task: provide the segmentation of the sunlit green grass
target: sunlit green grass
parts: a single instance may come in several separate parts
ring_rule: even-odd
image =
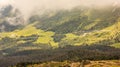
[[[58,47],[58,43],[55,43],[52,37],[55,33],[50,31],[46,31],[46,33],[44,30],[38,29],[35,27],[34,28],[34,24],[38,23],[36,21],[36,23],[28,25],[24,28],[21,30],[16,30],[12,32],[6,32],[0,33],[1,34],[1,38],[7,37],[14,38],[18,38],[19,40],[19,37],[24,36],[38,35],[39,36],[38,39],[33,43],[38,43],[39,44],[40,43],[45,44],[49,44],[54,47]],[[25,42],[23,39],[22,41],[18,41],[18,43],[25,43]]]
[[[81,45],[85,44],[90,45],[91,45],[100,41],[102,41],[108,39],[110,36],[109,37],[110,33],[110,32],[99,31],[99,32],[85,33],[85,34],[78,36],[80,35],[71,34],[73,33],[69,34],[66,34],[66,37],[64,39],[63,38],[61,42],[67,42],[69,44],[73,44],[78,46]]]
[[[114,43],[116,44],[112,44],[111,46],[116,48],[120,48],[120,43]]]

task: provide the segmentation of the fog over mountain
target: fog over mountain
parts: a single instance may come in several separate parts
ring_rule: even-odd
[[[110,4],[116,5],[120,3],[120,1],[118,0],[91,0],[93,1],[89,0],[56,0],[58,1],[54,0],[15,0],[15,4],[22,12],[25,16],[26,17],[27,17],[32,13],[34,12],[32,11],[42,10],[40,11],[48,9],[51,10],[66,9],[71,9],[77,6],[82,6],[93,7],[97,7],[95,8],[100,7],[103,6],[101,7],[108,5],[112,5]]]
[[[28,20],[31,16],[36,15],[40,15],[50,11],[66,10],[70,10],[76,7],[82,6],[80,7],[95,8],[104,8],[104,7],[109,5],[114,7],[116,7],[112,10],[115,11],[117,6],[119,6],[120,2],[119,0],[94,0],[90,1],[92,0],[56,0],[58,1],[52,0],[0,0],[0,18],[3,19],[0,24],[1,26],[0,28],[3,29],[4,29],[4,26],[5,28],[7,23],[7,27],[9,25],[17,26],[18,25],[27,24],[29,20]]]
[[[11,31],[15,29],[16,27],[16,30],[18,26],[19,28],[19,26],[24,24],[24,17],[22,15],[21,11],[17,8],[15,7],[13,1],[5,0],[0,0],[0,31]]]
[[[89,0],[56,0],[58,1],[54,0],[0,0],[0,5],[4,5],[11,4],[15,6],[13,7],[17,7],[22,13],[26,19],[30,17],[28,16],[31,16],[31,14],[36,13],[38,11],[42,13],[43,12],[46,10],[51,10],[66,9],[71,9],[77,6],[82,6],[93,7],[98,8],[96,7],[101,7],[102,5],[102,7],[107,5],[111,5],[112,4],[114,6],[119,4],[120,2],[120,0],[91,0],[93,1]]]
[[[96,61],[103,60],[118,60],[119,62],[120,57],[120,0],[0,0],[0,62],[0,67],[18,67],[31,66],[35,63],[35,67],[37,67],[36,64],[40,63],[48,63],[48,66],[40,66],[42,67],[66,67],[66,63],[67,62],[71,61],[70,62],[67,66],[68,67],[73,67],[72,63],[71,62],[80,62],[81,66],[84,60],[98,60]],[[65,63],[62,65],[58,63],[56,65],[56,61],[59,62],[63,61]],[[100,67],[103,66],[104,62],[99,62],[101,63]],[[51,62],[55,63],[54,66]],[[85,61],[85,65],[86,63],[88,61]],[[120,63],[118,62],[114,61],[117,63]],[[116,65],[113,67],[117,67]],[[49,65],[51,64],[52,66]],[[111,65],[113,64],[108,64]]]

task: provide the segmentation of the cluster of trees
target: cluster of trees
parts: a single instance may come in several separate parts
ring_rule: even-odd
[[[52,49],[42,50],[31,50],[23,51],[11,54],[12,55],[3,56],[5,57],[0,57],[0,62],[1,60],[0,65],[2,67],[2,66],[4,67],[4,65],[10,66],[11,65],[17,65],[18,63],[22,64],[20,63],[27,65],[27,64],[36,63],[46,62],[53,61],[61,61],[59,62],[67,60],[74,61],[78,61],[78,62],[82,60],[109,60],[118,59],[116,60],[120,59],[120,49],[117,49],[112,47],[106,46],[101,46],[95,45],[93,46],[83,46],[79,47],[71,46],[67,46],[63,48]],[[14,62],[13,60],[14,58]]]

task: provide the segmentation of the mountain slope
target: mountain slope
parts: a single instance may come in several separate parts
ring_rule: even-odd
[[[42,18],[40,16],[40,21],[43,23],[39,23],[36,25],[38,29],[39,28],[46,30],[50,30],[53,31],[57,33],[65,33],[82,31],[86,31],[99,30],[104,29],[104,28],[112,25],[116,23],[114,22],[117,22],[117,20],[119,17],[119,11],[120,11],[119,9],[113,12],[112,12],[114,8],[115,7],[108,7],[99,9],[93,8],[85,8],[87,9],[83,8],[85,9],[80,8],[76,8],[70,11],[64,10],[59,11],[55,13],[53,12],[48,13],[46,17],[46,13]]]
[[[114,12],[113,9],[114,7],[109,6],[109,7],[97,9],[93,8],[75,8],[71,10],[67,10],[51,11],[46,13],[42,15],[35,15],[31,16],[27,25],[21,25],[19,23],[15,22],[16,24],[14,25],[9,22],[5,22],[7,23],[1,21],[0,24],[4,27],[1,29],[5,30],[0,33],[0,50],[3,50],[2,54],[4,54],[4,52],[9,54],[12,53],[26,50],[45,49],[49,49],[53,48],[53,49],[61,47],[64,47],[68,45],[76,46],[87,45],[104,45],[118,47],[119,49],[119,46],[115,45],[120,43],[120,32],[119,11],[119,6]],[[8,17],[12,18],[18,16],[16,15],[11,15],[11,13],[4,17],[3,16],[3,20],[7,20],[5,19],[4,18]],[[22,22],[20,19],[22,18],[18,18],[18,22]],[[14,20],[17,21],[17,19]],[[18,26],[20,25],[20,27]],[[6,29],[8,29],[7,31]],[[8,24],[10,25],[7,25]]]

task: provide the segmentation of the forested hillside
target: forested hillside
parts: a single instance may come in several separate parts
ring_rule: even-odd
[[[36,62],[53,61],[51,60],[57,61],[61,61],[68,60],[73,61],[90,60],[103,60],[120,59],[120,26],[120,7],[114,8],[116,7],[110,6],[109,6],[101,8],[78,7],[76,7],[70,10],[65,10],[47,11],[40,15],[38,14],[33,15],[26,21],[23,19],[19,10],[15,9],[11,6],[7,6],[3,11],[0,11],[0,61],[4,61],[0,63],[3,67],[6,62],[8,66],[9,65],[26,62],[30,63],[32,62]],[[10,62],[13,58],[16,61],[10,63],[6,61],[8,58]],[[11,10],[14,9],[14,11]],[[85,52],[86,54],[83,53]]]

